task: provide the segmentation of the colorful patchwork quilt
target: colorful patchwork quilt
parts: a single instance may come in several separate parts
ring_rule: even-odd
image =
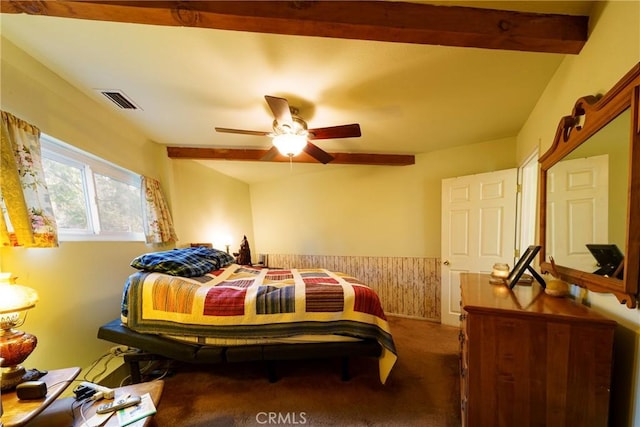
[[[294,269],[282,270],[251,268],[235,264],[204,276],[187,278],[152,272],[137,272],[130,277],[123,296],[123,311],[128,327],[139,332],[160,334],[226,338],[274,338],[300,335],[333,334],[364,339],[376,339],[383,349],[380,359],[380,379],[384,384],[397,358],[395,347],[388,323],[376,293],[357,279],[347,275],[322,269]]]

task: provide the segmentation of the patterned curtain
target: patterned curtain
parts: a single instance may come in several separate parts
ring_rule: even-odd
[[[146,244],[165,244],[171,242],[176,242],[178,239],[175,232],[171,216],[160,187],[159,181],[154,179],[142,176],[142,186],[144,205],[145,221],[144,225]]]
[[[3,246],[58,247],[57,228],[49,195],[45,181],[41,158],[40,139],[40,129],[25,122],[2,110],[1,114],[0,175],[0,202],[2,209],[0,216],[0,242]]]

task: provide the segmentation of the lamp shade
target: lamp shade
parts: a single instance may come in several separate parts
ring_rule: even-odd
[[[303,149],[307,143],[307,139],[306,135],[300,135],[294,134],[287,133],[274,136],[273,141],[274,145],[282,155],[292,157],[298,155]]]
[[[25,286],[9,284],[4,284],[0,283],[0,314],[3,314],[17,312],[33,308],[38,300],[38,293],[33,289]]]

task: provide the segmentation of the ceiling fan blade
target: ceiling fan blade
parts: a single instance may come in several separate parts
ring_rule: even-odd
[[[291,127],[293,126],[293,121],[288,101],[286,99],[267,95],[266,94],[265,98],[273,114],[276,121],[281,125],[286,124]]]
[[[303,149],[304,153],[305,152],[320,162],[324,164],[331,162],[334,158],[333,156],[310,142],[309,141]]]
[[[227,128],[215,127],[216,132],[229,133],[242,134],[251,135],[262,136],[266,136],[270,134],[270,132],[259,131],[243,130]]]
[[[346,125],[336,126],[331,127],[317,128],[308,130],[309,133],[308,138],[311,139],[333,139],[342,138],[359,137],[361,136],[361,132],[359,124],[350,124]]]
[[[270,150],[268,150],[266,154],[259,159],[262,161],[270,161],[274,159],[279,153],[279,150],[274,146],[272,146]]]

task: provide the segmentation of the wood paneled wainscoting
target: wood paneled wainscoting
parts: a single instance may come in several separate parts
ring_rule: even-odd
[[[359,279],[376,291],[387,314],[425,319],[440,322],[440,258],[347,256],[300,255],[268,254],[268,263],[270,267],[287,268],[324,268],[329,270],[342,272],[353,276]]]

